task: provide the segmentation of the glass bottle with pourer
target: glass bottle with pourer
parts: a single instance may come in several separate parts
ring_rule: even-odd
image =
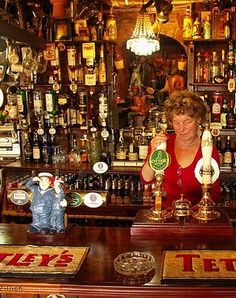
[[[150,209],[150,210],[147,214],[147,218],[150,219],[154,220],[159,221],[165,220],[172,217],[172,211],[170,211],[166,209],[162,209],[162,200],[165,195],[166,195],[164,189],[163,191],[162,185],[164,177],[164,170],[169,166],[170,162],[170,157],[166,150],[167,145],[166,142],[162,142],[161,144],[157,146],[156,150],[150,155],[149,159],[149,163],[150,167],[154,170],[155,174],[156,182],[154,194],[154,208]],[[167,123],[162,118],[162,122],[161,131],[166,134],[167,127]]]
[[[212,183],[214,183],[219,176],[219,167],[216,161],[212,158],[213,142],[212,136],[209,128],[209,124],[207,123],[204,131],[202,137],[201,146],[202,154],[202,158],[198,162],[195,169],[195,175],[198,180],[202,185],[202,197],[200,201],[197,206],[198,207],[197,211],[193,212],[193,217],[199,220],[207,221],[209,220],[213,220],[220,217],[220,213],[215,209],[215,204],[211,198],[210,191]]]

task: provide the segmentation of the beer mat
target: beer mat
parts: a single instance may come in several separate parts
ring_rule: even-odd
[[[18,276],[24,277],[41,278],[47,275],[51,277],[74,277],[78,272],[89,250],[89,247],[81,247],[59,246],[36,246],[32,245],[20,246],[10,246],[0,245],[0,273],[1,277]]]
[[[205,282],[210,283],[208,282],[227,283],[231,283],[235,284],[236,276],[236,250],[167,250],[163,252],[161,270],[161,283],[190,282]]]

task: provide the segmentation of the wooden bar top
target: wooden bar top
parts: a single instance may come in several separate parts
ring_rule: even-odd
[[[188,297],[236,297],[236,281],[229,284],[225,283],[211,282],[210,284],[193,282],[186,284],[181,283],[177,284],[161,284],[160,277],[161,261],[163,250],[193,249],[191,250],[208,249],[236,249],[236,241],[235,234],[231,237],[224,238],[214,237],[164,237],[149,239],[135,236],[131,236],[130,228],[122,227],[118,228],[108,227],[80,227],[76,225],[69,226],[65,236],[60,238],[42,238],[32,237],[27,234],[27,225],[15,224],[0,224],[0,245],[27,245],[82,246],[89,246],[90,250],[75,278],[52,278],[4,277],[0,277],[0,287],[1,293],[18,293],[19,297],[27,297],[26,294],[63,294],[67,297],[171,297],[179,298]],[[151,280],[143,284],[129,284],[124,281],[119,279],[113,267],[113,261],[118,255],[128,251],[137,251],[148,252],[152,254],[156,261],[155,273]]]

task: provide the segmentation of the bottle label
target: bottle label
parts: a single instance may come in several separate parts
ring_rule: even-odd
[[[33,148],[33,159],[39,160],[40,158],[40,149],[38,148]]]
[[[223,163],[227,164],[231,164],[233,160],[232,153],[228,151],[224,153],[223,158]]]
[[[212,108],[212,113],[215,114],[220,114],[221,110],[221,105],[218,103],[213,103]]]
[[[77,113],[76,109],[72,108],[70,110],[70,124],[72,125],[76,125],[77,123]]]
[[[52,94],[48,93],[45,94],[46,107],[46,111],[49,112],[53,112],[53,98]]]
[[[147,155],[148,151],[148,146],[146,145],[140,145],[139,148],[139,159],[145,159]]]
[[[17,104],[18,112],[21,113],[24,111],[23,101],[22,96],[21,94],[17,94],[16,101],[17,99]]]
[[[90,86],[95,86],[96,84],[96,74],[85,74],[85,85]]]

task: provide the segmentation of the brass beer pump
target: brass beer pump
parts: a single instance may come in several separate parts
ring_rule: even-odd
[[[166,142],[162,142],[150,156],[149,159],[149,163],[150,167],[154,170],[155,174],[156,181],[154,195],[154,208],[150,209],[146,216],[147,216],[147,218],[152,220],[161,221],[165,220],[173,216],[172,212],[166,209],[162,209],[162,201],[165,195],[166,195],[164,189],[163,191],[162,185],[164,177],[164,170],[168,167],[170,163],[170,159],[169,155],[166,151]],[[166,120],[165,118],[163,114],[162,119],[161,131],[166,134],[167,126]]]
[[[211,199],[210,191],[212,183],[218,178],[219,174],[219,169],[218,165],[212,157],[213,141],[211,133],[209,129],[209,124],[206,124],[206,126],[202,136],[201,146],[202,152],[202,158],[196,166],[195,173],[197,179],[202,185],[202,197],[200,201],[197,206],[198,210],[193,213],[193,217],[199,220],[206,221],[212,220],[216,219],[220,217],[220,213],[216,209],[215,203]]]

